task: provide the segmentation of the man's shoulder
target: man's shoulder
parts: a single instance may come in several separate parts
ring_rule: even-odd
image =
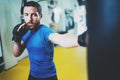
[[[44,24],[39,25],[42,27],[50,27]]]
[[[54,30],[52,29],[48,26],[44,24],[42,24],[40,25],[42,29],[49,30]]]

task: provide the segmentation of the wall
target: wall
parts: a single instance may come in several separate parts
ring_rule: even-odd
[[[21,59],[26,56],[26,53],[24,56],[23,54],[21,58],[19,57],[18,59],[13,56],[12,49],[13,42],[12,41],[12,30],[15,25],[20,22],[20,12],[19,12],[21,4],[21,0],[13,0],[15,1],[11,0],[0,0],[0,16],[1,14],[0,20],[1,18],[0,23],[0,27],[1,39],[2,43],[3,57],[5,64],[4,68],[5,70],[8,69],[17,64],[17,61]]]

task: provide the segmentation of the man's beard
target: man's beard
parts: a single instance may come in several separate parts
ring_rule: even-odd
[[[38,29],[39,25],[40,27],[40,22],[35,23],[29,22],[27,24],[28,29],[33,30],[33,31],[37,29]],[[31,25],[32,25],[32,26],[31,27]]]

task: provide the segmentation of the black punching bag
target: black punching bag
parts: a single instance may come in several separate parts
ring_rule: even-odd
[[[91,80],[120,80],[120,0],[87,0],[86,4],[87,14],[87,23],[89,35],[88,53],[88,79]]]

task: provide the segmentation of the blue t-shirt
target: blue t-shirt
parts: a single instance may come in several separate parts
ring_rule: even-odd
[[[35,77],[38,78],[43,78],[50,77],[56,75],[56,70],[53,60],[54,46],[49,39],[50,38],[48,38],[51,33],[54,33],[54,31],[46,26],[44,25],[40,25],[39,29],[33,32],[30,30],[28,30],[26,34],[22,37],[22,40],[25,42],[27,50],[28,50],[30,62],[30,74]]]

